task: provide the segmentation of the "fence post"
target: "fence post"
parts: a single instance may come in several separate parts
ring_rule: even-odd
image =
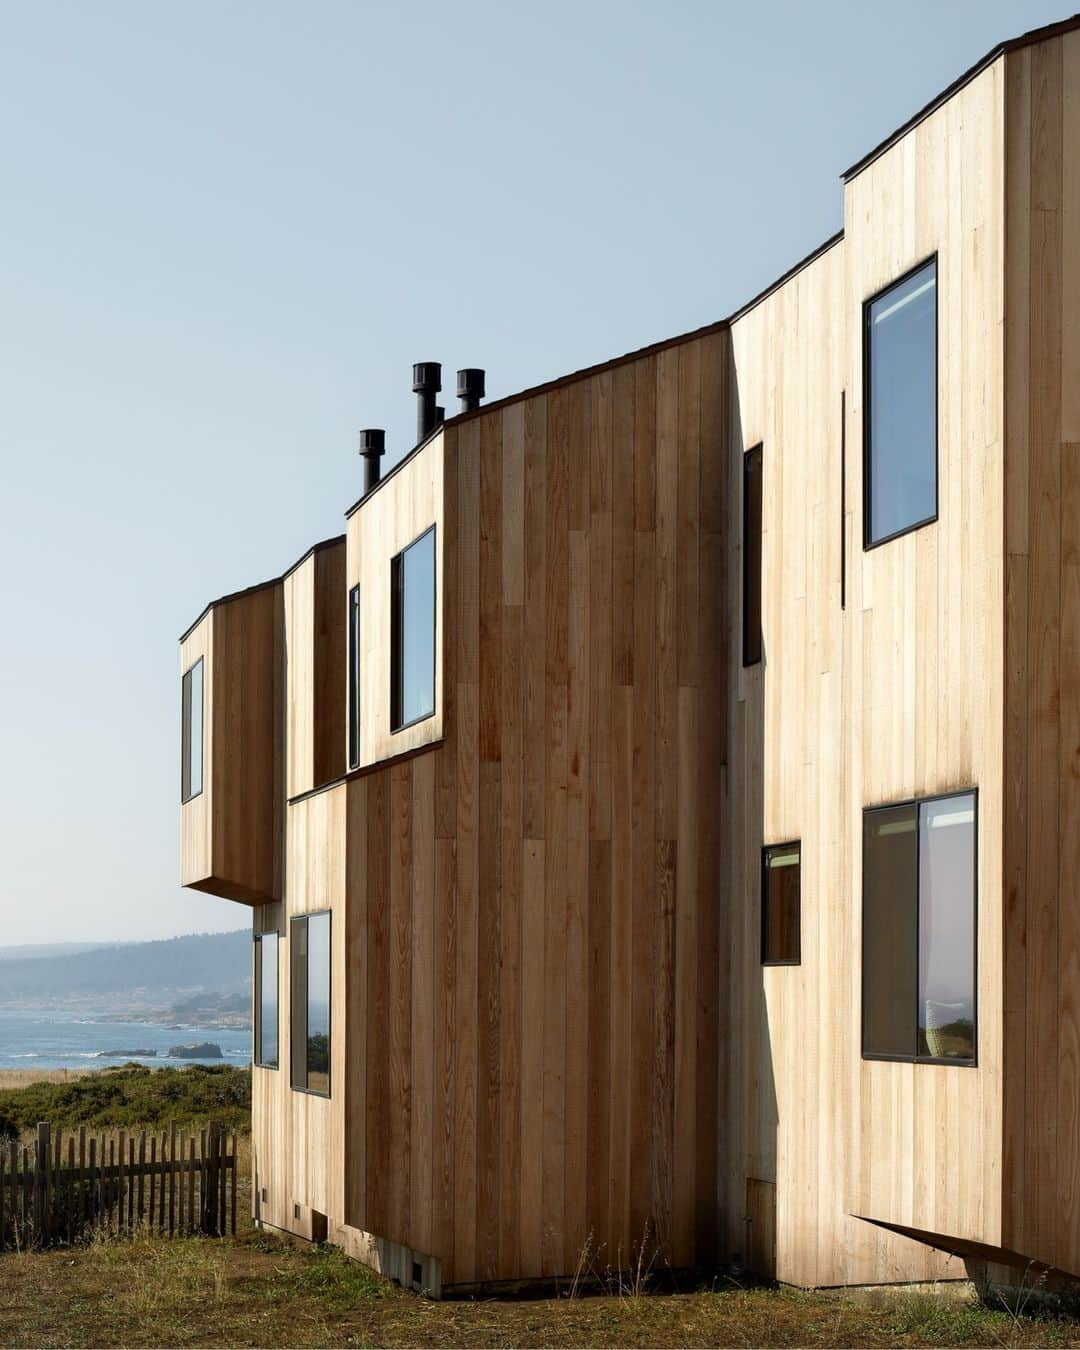
[[[49,1235],[49,1174],[50,1150],[49,1125],[45,1122],[38,1122],[35,1157],[33,1202],[34,1212],[32,1221],[35,1245],[42,1245],[47,1242]]]

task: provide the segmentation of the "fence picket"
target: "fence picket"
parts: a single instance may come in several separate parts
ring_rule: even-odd
[[[117,1152],[118,1163],[117,1178],[117,1231],[122,1234],[126,1228],[125,1198],[126,1200],[124,1158],[126,1137],[124,1131],[120,1131]]]
[[[85,1127],[80,1128],[77,1148],[74,1134],[52,1129],[48,1122],[38,1122],[34,1148],[0,1140],[0,1249],[74,1242],[88,1228],[102,1229],[110,1236],[122,1236],[143,1227],[171,1237],[193,1232],[224,1236],[237,1231],[238,1137],[216,1122],[188,1139],[174,1126],[159,1138],[151,1136],[149,1162],[146,1155],[146,1133],[141,1132],[137,1153],[135,1135],[121,1130],[115,1138],[103,1133],[88,1138]]]
[[[139,1149],[138,1208],[138,1226],[143,1226],[145,1212],[144,1175],[144,1170],[146,1162],[146,1133],[144,1129],[140,1134]]]
[[[197,1227],[195,1205],[196,1153],[195,1139],[193,1135],[189,1137],[189,1163],[187,1176],[188,1198],[187,1208],[189,1230]]]
[[[175,1232],[176,1168],[176,1151],[177,1133],[175,1124],[171,1127],[170,1138],[169,1196],[168,1228],[170,1237],[174,1236]]]

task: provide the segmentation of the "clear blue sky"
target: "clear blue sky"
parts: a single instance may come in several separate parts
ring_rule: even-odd
[[[391,460],[408,448],[414,428],[411,362],[486,366],[492,398],[724,316],[836,230],[843,220],[839,173],[1001,39],[1068,14],[1067,6],[1026,0],[917,0],[910,4],[721,2],[367,3],[363,0],[1,0],[0,7],[0,530],[4,619],[0,633],[0,933],[4,942],[156,936],[246,923],[246,909],[178,889],[178,636],[210,598],[279,573],[316,540],[337,532],[361,485],[356,429],[386,426]]]

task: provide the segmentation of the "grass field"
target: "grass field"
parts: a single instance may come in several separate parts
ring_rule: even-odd
[[[1057,1346],[1080,1344],[1080,1323],[1019,1317],[974,1303],[911,1294],[882,1297],[876,1305],[781,1290],[725,1288],[672,1294],[554,1297],[514,1301],[429,1302],[395,1287],[329,1249],[306,1249],[250,1230],[233,1241],[140,1238],[36,1254],[0,1256],[0,1345],[7,1347],[114,1346],[590,1346]]]
[[[44,1252],[0,1254],[0,1346],[178,1346],[660,1346],[1080,1346],[1080,1321],[1015,1315],[1032,1307],[1012,1294],[996,1308],[961,1299],[906,1293],[885,1294],[870,1302],[724,1283],[712,1289],[577,1296],[565,1287],[531,1299],[429,1302],[402,1290],[330,1249],[315,1249],[257,1232],[248,1222],[236,1239],[165,1239],[144,1235]],[[99,1123],[100,1115],[119,1114],[116,1124],[134,1127],[130,1115],[139,1102],[148,1115],[137,1123],[151,1130],[206,1106],[208,1096],[225,1090],[214,1078],[242,1071],[215,1070],[207,1077],[190,1069],[129,1072],[98,1070],[91,1079],[113,1080],[108,1089],[79,1073],[0,1073],[0,1114],[14,1105],[20,1124],[40,1109],[55,1124]],[[249,1174],[250,1141],[241,1137],[241,1178]],[[250,1213],[250,1183],[242,1179],[240,1215]],[[243,1115],[242,1092],[238,1103],[232,1082],[232,1105]]]
[[[7,1090],[24,1088],[37,1083],[60,1084],[73,1081],[99,1071],[95,1069],[5,1069],[0,1071],[0,1092]]]

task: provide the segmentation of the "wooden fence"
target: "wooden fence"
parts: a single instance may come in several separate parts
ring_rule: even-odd
[[[236,1134],[228,1136],[221,1126],[211,1125],[197,1136],[172,1130],[159,1136],[121,1132],[116,1136],[89,1136],[84,1127],[66,1137],[43,1122],[37,1126],[36,1146],[0,1143],[0,1249],[36,1247],[68,1243],[94,1231],[116,1236],[144,1229],[170,1236],[191,1234],[222,1235],[236,1232],[237,1176]]]

